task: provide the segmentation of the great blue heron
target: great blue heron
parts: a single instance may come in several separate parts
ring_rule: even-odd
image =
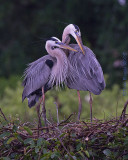
[[[22,96],[22,100],[23,102],[26,97],[28,100],[28,106],[31,107],[35,105],[39,98],[43,95],[43,103],[45,99],[44,93],[46,92],[54,86],[54,85],[59,86],[64,83],[67,85],[67,83],[75,83],[77,76],[73,68],[70,64],[68,60],[66,55],[62,49],[66,49],[74,51],[76,51],[76,50],[63,43],[58,39],[54,37],[53,37],[46,41],[46,43],[45,47],[49,55],[44,56],[41,58],[29,64],[28,68],[25,71],[24,75],[24,79],[23,84],[24,88]],[[44,102],[43,104],[42,110],[43,112],[43,116],[45,124],[46,126],[46,112]]]
[[[78,26],[74,24],[70,24],[63,30],[62,41],[63,43],[68,44],[70,43],[70,35],[72,35],[76,40],[78,44],[70,44],[69,46],[73,48],[78,51],[77,53],[67,50],[68,59],[70,63],[74,68],[74,69],[77,73],[79,78],[78,79],[75,83],[68,83],[68,85],[67,86],[72,89],[76,89],[78,94],[79,102],[79,106],[78,119],[80,119],[80,117],[82,106],[79,90],[89,91],[90,93],[90,104],[91,122],[92,120],[92,103],[91,92],[96,95],[99,95],[101,92],[105,87],[105,82],[102,69],[95,55],[92,50],[82,44],[81,35],[81,34],[80,30]]]

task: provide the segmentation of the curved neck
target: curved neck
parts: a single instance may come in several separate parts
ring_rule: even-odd
[[[69,44],[70,42],[70,29],[67,27],[66,27],[63,32],[62,37],[62,43]]]
[[[57,60],[57,61],[54,65],[52,69],[50,79],[50,83],[52,83],[52,85],[56,84],[56,86],[60,86],[61,84],[66,83],[66,81],[68,70],[68,61],[67,57],[64,52],[60,49],[56,49],[56,52],[54,52],[54,56]]]

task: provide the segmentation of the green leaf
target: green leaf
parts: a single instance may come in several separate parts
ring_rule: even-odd
[[[13,132],[16,132],[17,130],[17,126],[15,124],[12,129],[13,129]]]
[[[90,157],[89,152],[86,150],[85,153],[86,154],[89,159]]]
[[[103,152],[106,156],[110,156],[111,155],[111,151],[109,149],[105,149]]]
[[[51,156],[52,160],[55,156],[55,153],[54,152]]]
[[[17,138],[20,142],[24,142],[22,138],[18,135]]]
[[[41,146],[43,143],[44,139],[42,138],[38,138],[37,142],[37,146]]]
[[[43,150],[43,154],[47,153],[47,151],[44,147]]]
[[[60,138],[64,136],[66,133],[62,133],[60,136]]]
[[[1,138],[7,137],[10,136],[10,132],[5,132],[1,134],[0,137]]]
[[[25,126],[24,125],[24,129],[29,133],[27,134],[32,135],[33,134],[31,129],[29,127]]]
[[[67,160],[69,156],[68,155],[67,153],[64,157],[65,157]]]
[[[24,140],[24,144],[34,144],[34,142],[32,138],[29,138]]]
[[[123,156],[123,160],[128,160],[128,154]]]
[[[35,153],[38,153],[39,152],[39,148],[37,147],[35,147]]]
[[[74,160],[77,160],[77,157],[76,156],[72,156]]]
[[[18,133],[13,133],[14,137],[17,138],[18,137]]]
[[[80,151],[78,152],[81,156],[81,157],[85,158],[84,154]]]
[[[79,151],[82,146],[82,143],[80,143],[76,146],[76,150]]]
[[[14,137],[10,137],[7,142],[7,144],[10,144],[13,140],[17,139]]]

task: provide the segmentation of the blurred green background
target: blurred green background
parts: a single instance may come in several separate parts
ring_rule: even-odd
[[[1,0],[0,3],[0,106],[5,114],[9,116],[18,114],[24,121],[33,120],[36,116],[36,111],[35,107],[30,110],[27,106],[27,99],[23,104],[21,101],[22,93],[23,89],[21,85],[23,79],[22,76],[27,64],[47,54],[44,46],[45,42],[41,41],[40,38],[55,36],[61,39],[63,30],[67,25],[63,23],[72,23],[78,25],[81,31],[83,43],[94,51],[103,69],[106,81],[106,89],[98,96],[93,95],[93,117],[98,118],[109,118],[113,116],[119,115],[125,102],[128,98],[128,94],[123,95],[124,86],[124,82],[127,82],[128,78],[128,73],[124,72],[124,67],[122,62],[123,58],[123,52],[126,52],[126,61],[128,58],[128,15],[128,1],[124,0],[109,0],[105,1],[101,0],[63,0],[65,1],[56,0],[52,1],[48,0],[18,0],[20,1],[14,0],[13,1],[7,0]],[[50,111],[55,118],[56,116],[56,107],[54,102],[57,102],[59,106],[59,114],[61,119],[63,119],[72,113],[78,111],[78,103],[77,92],[72,90],[66,89],[67,90],[57,91],[53,90],[46,93],[46,99],[47,117]],[[83,107],[81,119],[88,119],[90,114],[88,99],[89,94],[86,92],[81,92]],[[126,86],[126,91],[128,88],[128,83]],[[122,79],[125,75],[125,81]],[[76,42],[72,39],[72,43]]]

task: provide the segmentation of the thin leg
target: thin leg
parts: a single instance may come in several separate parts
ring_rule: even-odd
[[[38,118],[38,127],[42,127],[41,120],[40,105],[42,101],[42,96],[39,102],[36,107],[37,114]]]
[[[42,96],[43,100],[42,107],[42,113],[45,126],[46,128],[47,126],[46,115],[45,102],[45,97],[44,88],[42,86]]]
[[[91,92],[89,92],[90,96],[90,101],[89,99],[90,107],[90,119],[92,123],[92,101],[93,103],[92,99]]]
[[[78,117],[78,122],[80,119],[81,112],[82,108],[82,105],[80,95],[80,93],[78,89],[77,91],[78,96],[79,104]]]

